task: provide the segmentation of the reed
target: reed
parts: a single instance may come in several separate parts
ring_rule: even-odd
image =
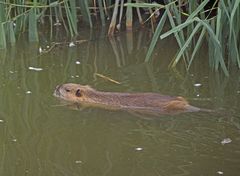
[[[110,36],[114,34],[116,30],[121,30],[121,24],[125,24],[127,30],[131,30],[133,26],[133,10],[135,7],[140,25],[142,25],[148,21],[144,22],[140,10],[142,7],[146,12],[146,8],[151,13],[148,19],[151,19],[152,27],[155,31],[145,59],[146,62],[150,62],[152,53],[155,47],[157,42],[173,34],[178,44],[179,48],[178,52],[170,64],[171,69],[181,63],[185,65],[186,70],[189,70],[203,42],[207,41],[209,56],[209,65],[216,71],[220,69],[228,76],[231,66],[235,65],[240,69],[240,58],[239,54],[240,46],[240,0],[219,0],[211,1],[212,7],[208,7],[210,0],[203,0],[199,1],[191,0],[165,0],[165,4],[149,3],[149,0],[127,0],[127,4],[123,4],[123,0],[118,0],[114,1],[108,0],[63,0],[59,1],[37,0],[30,1],[20,0],[15,0],[11,1],[5,0],[0,0],[0,48],[7,48],[8,42],[13,46],[16,42],[17,35],[23,32],[28,32],[29,41],[38,41],[38,26],[47,19],[50,25],[51,33],[53,32],[55,26],[62,24],[67,32],[73,39],[79,32],[77,27],[81,18],[88,23],[90,28],[93,27],[92,14],[100,16],[101,24],[106,26],[106,18],[110,20],[108,33]],[[161,8],[163,12],[155,28],[155,22],[154,14]],[[162,30],[165,25],[170,29],[164,32]],[[92,1],[94,4],[90,7]],[[206,61],[204,57],[202,62]],[[126,19],[125,23],[121,22]]]
[[[212,7],[208,9],[204,9],[209,2],[209,0],[204,0],[198,5],[198,1],[186,1],[175,3],[177,2],[168,0],[164,6],[160,6],[159,4],[150,4],[144,3],[126,4],[134,7],[151,8],[155,5],[155,8],[164,8],[165,10],[161,20],[160,20],[156,29],[145,60],[148,63],[151,59],[151,55],[155,46],[156,46],[157,41],[164,39],[170,35],[174,35],[179,46],[179,51],[170,63],[170,67],[175,67],[180,62],[184,63],[188,71],[194,60],[196,54],[204,41],[206,40],[209,47],[209,64],[216,72],[220,67],[226,76],[228,76],[231,65],[236,65],[240,69],[240,60],[239,56],[240,44],[240,1],[238,0],[229,1],[223,0],[215,0]],[[162,34],[162,26],[166,24],[166,13],[170,26],[170,30]],[[209,15],[214,11],[218,12],[214,15]],[[202,58],[204,63],[205,58]],[[184,3],[184,6],[181,4]]]

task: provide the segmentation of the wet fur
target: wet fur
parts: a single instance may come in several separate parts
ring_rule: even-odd
[[[110,92],[106,92],[98,91],[94,89],[89,86],[85,86],[78,84],[67,83],[69,84],[64,84],[56,87],[54,94],[55,96],[70,102],[99,107],[107,109],[123,109],[140,112],[169,113],[192,112],[198,111],[201,109],[196,107],[192,106],[182,97],[175,97],[163,95],[155,93],[130,93]]]

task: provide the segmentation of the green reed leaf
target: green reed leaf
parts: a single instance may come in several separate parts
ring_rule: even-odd
[[[9,36],[11,45],[15,45],[16,41],[16,39],[14,31],[13,22],[10,22],[8,23],[9,27]]]
[[[149,61],[155,46],[156,46],[156,44],[159,39],[159,37],[165,23],[167,15],[167,14],[166,10],[161,18],[160,22],[159,22],[155,32],[151,41],[147,54],[145,60],[145,62],[148,62]]]
[[[186,50],[190,43],[192,39],[199,29],[201,25],[202,24],[198,23],[192,32],[190,36],[189,36],[187,40],[180,50],[177,56],[174,60],[172,64],[172,68],[173,66],[174,68],[179,61],[185,50]]]
[[[2,49],[6,48],[6,38],[5,31],[3,23],[0,23],[0,49]]]
[[[32,8],[29,13],[28,17],[29,21],[29,27],[28,25],[29,29],[28,27],[29,41],[30,41],[34,42],[39,41],[38,35],[37,24],[37,20],[36,9],[34,8]]]
[[[205,27],[203,27],[201,33],[195,46],[194,45],[194,50],[193,50],[191,58],[188,64],[187,68],[189,71],[189,69],[196,54],[200,47],[204,37],[206,33],[206,31]]]

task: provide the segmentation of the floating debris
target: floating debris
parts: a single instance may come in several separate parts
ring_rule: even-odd
[[[31,70],[38,71],[42,71],[43,69],[42,68],[32,67],[28,67],[30,71]]]
[[[80,63],[81,65],[80,61],[76,61],[75,63],[79,65]]]
[[[80,160],[76,160],[75,163],[77,164],[81,164],[83,162]]]
[[[195,95],[198,97],[200,97],[200,94]]]
[[[233,141],[229,138],[226,138],[222,140],[221,143],[222,145],[227,144],[232,142]]]
[[[54,26],[61,26],[61,24],[58,19],[55,24],[54,22]]]
[[[94,73],[94,75],[98,76],[104,79],[112,82],[117,84],[121,84],[121,83],[108,77],[98,73]]]
[[[26,94],[31,94],[33,92],[29,91],[26,91]]]
[[[80,75],[75,75],[76,78],[80,77],[78,76]]]
[[[195,82],[194,87],[199,87],[203,85],[200,83],[196,83]]]
[[[42,54],[43,50],[40,46],[39,51],[40,54],[41,52]]]
[[[1,119],[0,118],[0,123],[3,123],[5,121]]]
[[[221,171],[217,171],[218,174],[223,175],[223,172]]]
[[[138,147],[134,149],[137,151],[142,151],[144,149],[140,147]]]
[[[69,47],[73,47],[77,45],[74,44],[74,42],[70,42],[69,45]]]
[[[14,72],[10,70],[9,73],[13,74]]]
[[[13,142],[17,142],[17,139],[12,139]]]

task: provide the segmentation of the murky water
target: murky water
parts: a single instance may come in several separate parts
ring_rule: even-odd
[[[210,175],[220,175],[237,176],[240,172],[240,79],[238,71],[229,78],[211,72],[207,67],[207,51],[203,48],[198,57],[199,62],[195,62],[189,74],[184,74],[184,67],[174,71],[168,71],[168,64],[174,56],[177,49],[174,39],[170,38],[159,43],[158,48],[154,51],[153,62],[147,64],[143,62],[150,39],[151,33],[142,30],[127,34],[123,33],[114,38],[106,38],[84,31],[80,36],[81,40],[89,40],[69,48],[68,43],[59,45],[47,53],[40,55],[39,48],[43,51],[50,49],[50,44],[45,38],[39,45],[26,42],[26,38],[21,39],[16,47],[10,48],[6,51],[0,50],[0,176],[16,176],[28,175],[49,176],[56,175],[71,176],[84,175],[89,176],[110,175],[118,176],[126,175],[137,176]],[[200,112],[175,115],[164,115],[157,117],[153,117],[120,111],[111,111],[94,108],[88,108],[76,110],[60,105],[59,101],[52,95],[56,85],[68,82],[86,84],[103,91],[140,92],[157,92],[169,95],[179,95],[185,97],[195,106],[216,110],[212,113]],[[121,83],[116,84],[100,77],[96,73],[109,77]],[[60,33],[57,37],[65,40]]]

